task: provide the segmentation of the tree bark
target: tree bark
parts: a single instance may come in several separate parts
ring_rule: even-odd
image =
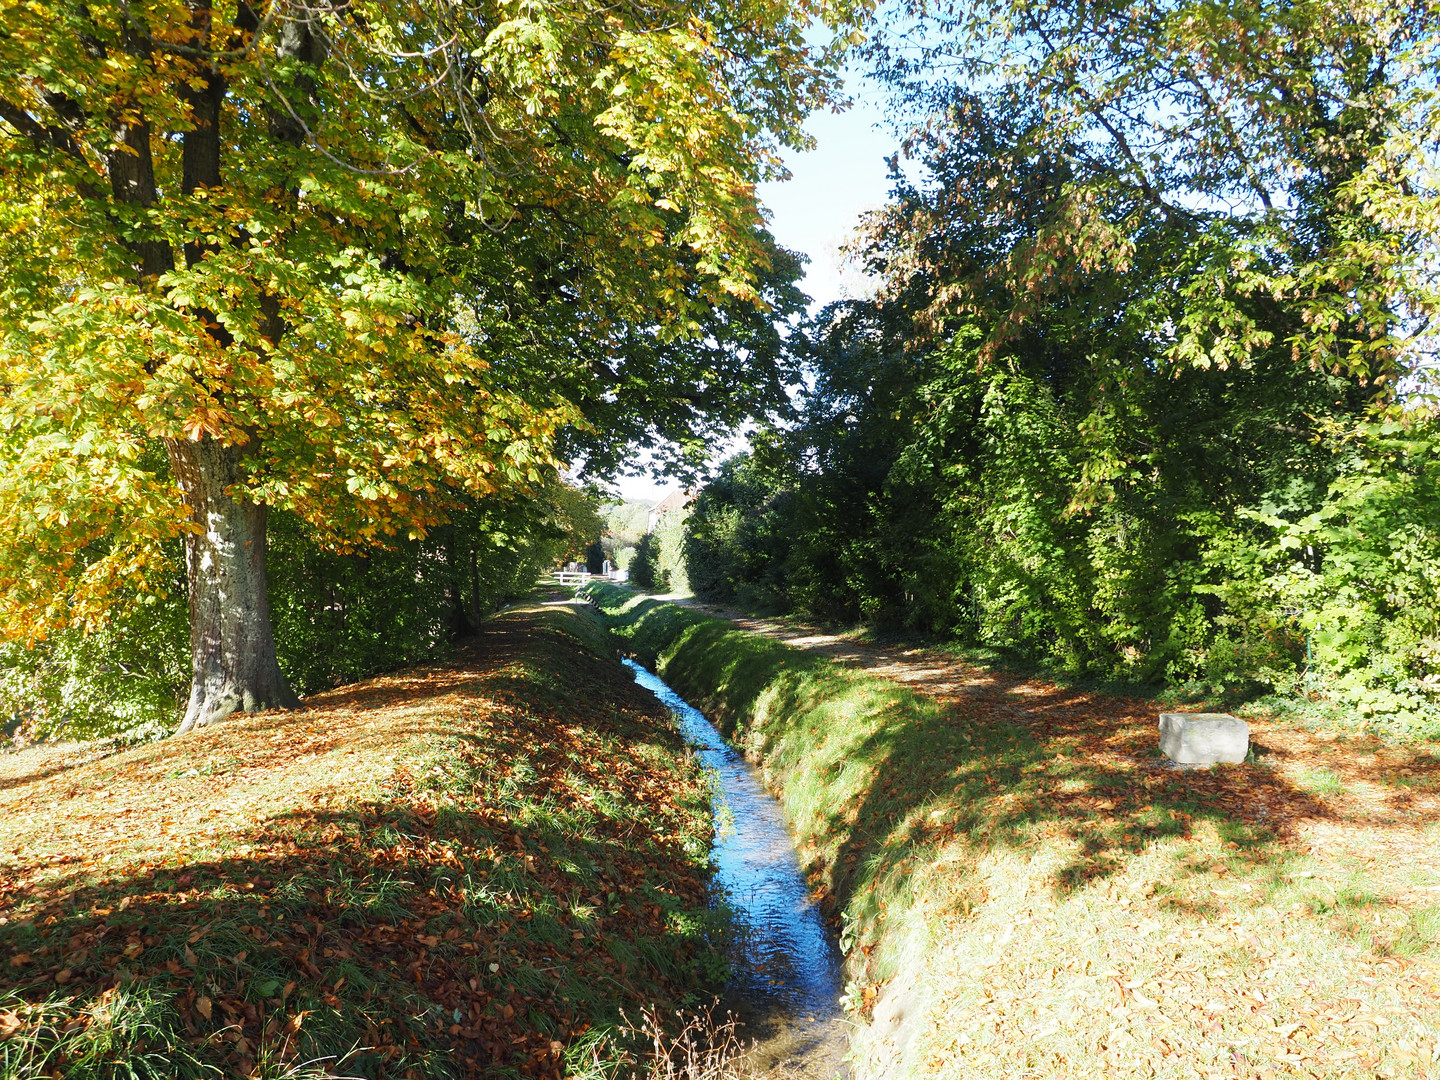
[[[468,617],[464,600],[462,570],[457,555],[457,538],[455,525],[451,524],[445,527],[443,537],[443,549],[447,570],[447,590],[450,610],[449,625],[451,637],[455,639],[461,639],[474,633],[475,629]]]
[[[174,473],[199,531],[185,535],[192,665],[192,692],[179,735],[235,712],[294,707],[300,704],[277,665],[266,580],[266,505],[232,498],[227,490],[240,481],[243,450],[207,438],[198,441],[169,439],[166,446]]]

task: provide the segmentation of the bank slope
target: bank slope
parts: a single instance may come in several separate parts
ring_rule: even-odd
[[[209,1076],[539,1077],[630,1070],[615,1034],[620,1007],[637,1020],[642,1006],[677,1007],[693,1000],[722,969],[707,943],[708,790],[666,711],[634,685],[589,613],[552,605],[504,613],[450,660],[314,696],[300,712],[245,716],[178,739],[131,748],[35,749],[0,760],[0,1077]]]
[[[859,1076],[1050,1077],[1371,1077],[1439,1074],[1436,940],[1440,935],[1440,768],[1424,749],[1395,750],[1387,781],[1353,785],[1276,749],[1245,765],[1181,774],[1157,759],[1152,705],[1032,684],[1022,692],[997,686],[945,704],[712,618],[600,584],[587,589],[632,651],[757,757],[786,808],[806,868],[838,925],[850,975],[849,1004],[865,1022],[855,1039]]]

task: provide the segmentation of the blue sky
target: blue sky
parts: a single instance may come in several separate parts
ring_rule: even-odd
[[[770,227],[780,244],[810,256],[804,287],[818,306],[865,289],[864,280],[841,266],[837,249],[854,227],[863,212],[883,204],[889,188],[885,158],[896,150],[896,139],[885,126],[880,95],[859,78],[849,78],[846,86],[855,103],[844,113],[816,112],[805,126],[818,145],[806,154],[787,154],[786,163],[793,175],[789,181],[762,183],[759,192],[761,202],[771,213]]]
[[[843,267],[838,250],[865,211],[882,205],[888,191],[886,157],[895,151],[896,139],[885,126],[880,94],[857,77],[847,79],[847,91],[854,100],[853,107],[839,114],[819,111],[808,120],[807,129],[816,139],[816,148],[804,154],[788,154],[785,161],[793,177],[788,181],[763,183],[759,193],[762,204],[770,211],[770,229],[782,246],[804,253],[810,259],[802,286],[817,307],[848,295],[863,295],[867,285],[862,277]],[[643,477],[621,478],[617,485],[623,498],[657,500],[676,485]]]

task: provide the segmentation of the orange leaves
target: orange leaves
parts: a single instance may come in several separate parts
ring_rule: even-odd
[[[202,406],[191,412],[182,422],[181,427],[186,438],[197,442],[208,436],[233,445],[243,445],[248,439],[243,430],[235,425],[228,410]]]

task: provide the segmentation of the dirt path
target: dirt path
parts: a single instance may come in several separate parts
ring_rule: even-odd
[[[730,621],[745,630],[760,633],[800,649],[818,652],[842,663],[906,685],[915,690],[941,700],[982,698],[1000,694],[1047,694],[1055,691],[1053,685],[981,667],[933,649],[911,645],[886,645],[862,641],[813,626],[747,615],[737,610],[684,597],[665,598],[678,605]]]
[[[1280,828],[1295,848],[1364,865],[1413,870],[1433,866],[1436,874],[1383,874],[1397,903],[1427,907],[1440,903],[1440,864],[1435,846],[1440,830],[1440,755],[1434,746],[1396,746],[1370,736],[1320,728],[1311,730],[1286,720],[1250,717],[1252,740],[1272,782],[1259,784],[1256,795],[1232,806],[1236,819]],[[1160,707],[1151,700],[1107,695],[991,669],[921,646],[866,642],[801,623],[762,618],[688,598],[665,599],[874,675],[900,683],[917,693],[1003,717],[1041,734],[1082,733],[1089,752],[1135,769],[1137,778],[1166,766],[1152,755]]]

